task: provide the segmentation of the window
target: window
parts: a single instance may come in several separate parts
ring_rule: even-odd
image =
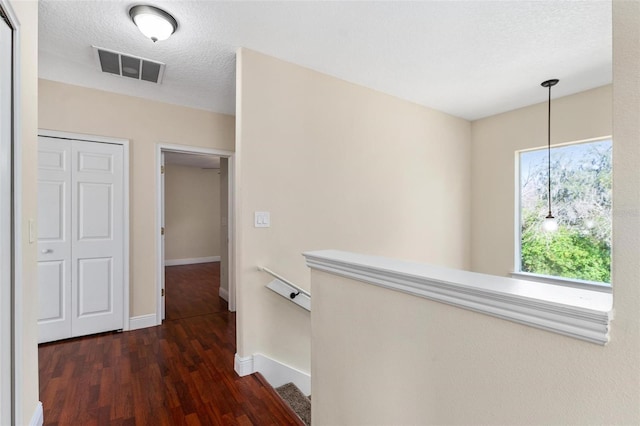
[[[551,191],[552,211],[558,222],[558,231],[546,233],[542,228],[542,223],[548,212],[548,170],[547,149],[519,152],[519,232],[517,247],[518,256],[516,270],[520,272],[598,283],[610,283],[611,267],[611,217],[612,195],[612,141],[608,139],[551,148]]]

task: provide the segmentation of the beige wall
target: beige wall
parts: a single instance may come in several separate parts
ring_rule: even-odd
[[[165,259],[173,260],[220,256],[220,236],[221,230],[220,223],[221,219],[220,210],[220,171],[216,169],[205,169],[170,164],[165,166]]]
[[[469,268],[470,123],[466,121],[242,48],[237,55],[238,100],[237,131],[238,238],[236,280],[238,287],[238,354],[245,357],[259,352],[304,371],[310,371],[310,322],[308,313],[264,287],[271,278],[255,269],[259,265],[266,266],[305,288],[310,286],[309,272],[300,253],[306,250],[333,248],[428,262],[462,268]],[[271,228],[254,228],[254,211],[271,212]]]
[[[163,143],[229,150],[234,150],[234,118],[230,116],[111,93],[45,80],[39,80],[39,128],[130,139],[130,224],[131,270],[130,274],[131,316],[136,316],[156,313],[156,264],[155,260],[156,246],[155,185],[156,143]]]
[[[21,172],[22,188],[22,218],[22,288],[17,291],[21,293],[22,304],[17,307],[17,321],[20,322],[22,343],[21,353],[16,362],[16,386],[20,394],[21,407],[17,407],[17,422],[28,423],[34,413],[39,399],[38,374],[37,329],[36,323],[38,303],[37,274],[37,245],[29,243],[29,219],[37,219],[37,140],[38,118],[38,5],[36,1],[12,1],[11,5],[15,12],[20,23],[20,108],[21,120],[19,141],[22,154]]]
[[[640,83],[640,2],[614,2],[614,76],[613,93],[614,195],[613,273],[615,318],[612,323],[610,343],[604,347],[480,314],[318,272],[313,272],[313,382],[313,425],[338,424],[640,424],[640,214]],[[480,257],[481,268],[502,275],[509,270],[510,264],[500,258],[492,262]],[[512,138],[506,138],[505,155],[496,157],[494,163],[507,165],[514,149]],[[530,129],[521,121],[521,133],[537,132],[538,108],[533,106]],[[499,137],[498,123],[505,123],[505,133],[514,132],[509,120],[497,118],[484,123],[494,125],[493,134]],[[580,122],[592,137],[594,115],[586,115]],[[493,234],[498,242],[494,245],[485,240],[485,250],[500,249],[502,236]],[[500,186],[484,190],[485,194],[511,190]],[[474,237],[484,224],[474,217]],[[513,175],[505,171],[504,180],[512,183]],[[511,223],[505,223],[504,234],[511,231]],[[474,163],[474,180],[479,174]],[[474,162],[481,158],[474,150]],[[611,88],[597,89],[609,93]]]
[[[515,232],[515,168],[516,150],[545,147],[547,143],[547,102],[539,104],[472,122],[472,186],[471,209],[472,213],[471,266],[472,271],[504,276],[514,270]],[[552,144],[556,144],[610,136],[612,132],[612,86],[608,85],[574,95],[552,100]],[[540,87],[542,93],[545,89]]]

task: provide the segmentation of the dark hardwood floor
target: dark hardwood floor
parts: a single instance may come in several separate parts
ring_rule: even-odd
[[[167,320],[181,319],[201,315],[227,311],[229,307],[224,300],[218,297],[220,282],[220,262],[167,267],[165,275],[165,287],[166,301],[165,316]]]
[[[232,368],[235,349],[235,314],[228,312],[226,302],[218,298],[219,264],[202,264],[166,268],[167,320],[160,326],[121,333],[109,333],[40,345],[39,351],[40,397],[43,404],[45,425],[303,425],[260,375],[238,377]]]

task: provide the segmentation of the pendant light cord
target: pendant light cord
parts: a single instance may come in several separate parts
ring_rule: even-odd
[[[547,216],[545,219],[555,220],[552,214],[551,202],[551,135],[551,87],[557,84],[560,81],[557,79],[551,79],[541,83],[542,86],[548,88],[549,91],[548,96],[548,203],[549,211]]]
[[[551,174],[550,151],[550,130],[551,108],[551,85],[548,86],[549,91],[548,110],[548,197],[549,213],[549,217],[552,217],[551,202]]]

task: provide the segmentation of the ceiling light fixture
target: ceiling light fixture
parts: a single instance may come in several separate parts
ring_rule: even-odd
[[[177,30],[178,26],[177,22],[174,17],[165,11],[154,6],[142,5],[138,5],[132,7],[129,11],[129,15],[135,24],[143,34],[154,42],[165,40]]]
[[[552,213],[551,202],[551,164],[550,157],[551,153],[550,138],[551,132],[550,128],[551,110],[551,88],[560,81],[557,79],[551,79],[541,83],[541,86],[549,88],[548,109],[548,201],[549,211],[543,223],[543,229],[548,232],[555,232],[558,228],[558,223]]]

